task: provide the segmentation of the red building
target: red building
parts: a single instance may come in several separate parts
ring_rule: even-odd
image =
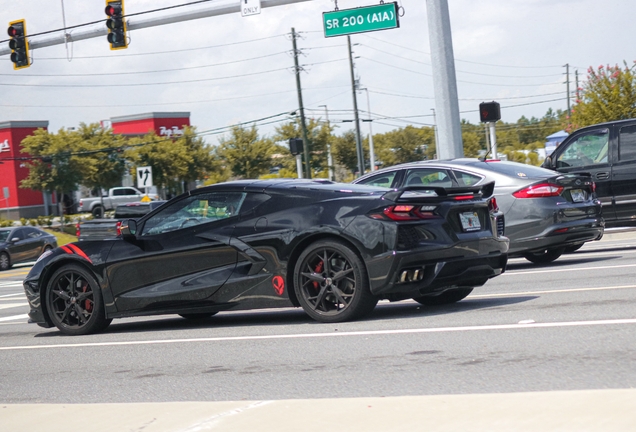
[[[29,175],[24,161],[17,159],[28,155],[20,152],[22,140],[39,128],[48,129],[48,121],[6,121],[0,123],[0,217],[7,219],[17,219],[21,217],[30,218],[46,214],[44,206],[45,195],[39,191],[20,188],[20,181]]]
[[[24,161],[14,159],[29,156],[20,152],[22,140],[39,128],[47,129],[49,121],[8,121],[0,123],[0,217],[8,219],[30,218],[57,212],[55,206],[51,208],[51,212],[47,212],[45,208],[45,201],[50,203],[51,199],[49,195],[38,191],[20,188],[20,181],[29,175]],[[102,127],[112,127],[114,134],[120,134],[126,136],[142,136],[153,131],[159,136],[172,137],[177,137],[183,134],[184,126],[190,126],[190,112],[152,112],[143,114],[115,117],[111,118],[109,122],[102,122]],[[127,186],[137,186],[132,184]]]

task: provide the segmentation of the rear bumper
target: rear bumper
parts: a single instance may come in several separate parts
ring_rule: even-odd
[[[575,221],[552,226],[549,230],[536,237],[527,238],[515,240],[511,239],[510,244],[509,256],[520,256],[526,253],[537,252],[552,248],[564,247],[596,240],[600,240],[603,236],[605,223],[601,217],[591,220]]]
[[[372,294],[390,298],[394,295],[406,298],[426,294],[450,286],[481,286],[489,279],[505,272],[507,261],[508,238],[498,238],[491,238],[459,243],[446,248],[420,248],[410,251],[392,251],[371,261],[368,266]]]

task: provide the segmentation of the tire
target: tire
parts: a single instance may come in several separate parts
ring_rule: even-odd
[[[3,252],[1,253],[0,254],[0,271],[4,271],[10,269],[12,266],[9,255],[7,253]]]
[[[111,323],[112,319],[106,319],[103,301],[98,283],[91,273],[83,267],[74,264],[70,264],[60,268],[54,273],[49,282],[46,293],[46,305],[49,316],[53,324],[63,333],[69,335],[85,335],[102,331]]]
[[[93,216],[93,217],[98,219],[103,218],[104,212],[103,207],[101,206],[95,206],[92,210],[91,212]]]
[[[211,312],[209,313],[193,313],[179,314],[182,318],[195,321],[198,320],[203,320],[217,314],[217,312]]]
[[[465,298],[473,291],[473,287],[463,287],[459,288],[448,290],[438,295],[434,296],[425,296],[412,299],[423,305],[428,306],[434,306],[450,304],[455,303]]]
[[[550,263],[554,261],[560,257],[565,251],[565,247],[549,249],[540,252],[534,253],[527,253],[523,256],[528,260],[536,264],[545,264]]]
[[[318,241],[307,247],[300,255],[294,270],[294,287],[295,293],[302,307],[309,316],[319,322],[330,323],[342,322],[357,319],[371,312],[379,300],[370,293],[368,277],[364,263],[350,247],[337,239]]]
[[[580,249],[584,244],[585,243],[582,243],[578,244],[565,247],[564,253],[572,253]]]

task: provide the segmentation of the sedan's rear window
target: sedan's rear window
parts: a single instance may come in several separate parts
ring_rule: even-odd
[[[557,174],[550,170],[543,168],[524,164],[502,161],[496,162],[478,162],[474,164],[474,166],[512,177],[523,178],[546,178],[555,176]]]

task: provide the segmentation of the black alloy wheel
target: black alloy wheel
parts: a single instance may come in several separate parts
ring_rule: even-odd
[[[51,278],[46,293],[46,304],[49,316],[54,325],[63,333],[70,335],[84,335],[101,331],[111,323],[112,319],[106,319],[104,310],[103,301],[97,282],[91,273],[81,266],[74,264],[69,264],[58,269]]]
[[[318,321],[328,323],[342,322],[359,318],[371,312],[379,300],[370,293],[367,272],[363,262],[349,246],[335,239],[317,241],[303,251],[296,264],[294,275],[294,287],[296,295],[302,307],[309,316]]]
[[[11,268],[11,264],[9,255],[5,252],[1,252],[3,253],[0,253],[0,271],[2,271],[7,270]]]
[[[430,306],[434,306],[450,304],[455,303],[465,298],[473,291],[473,287],[462,287],[460,288],[452,289],[445,291],[439,295],[433,296],[425,296],[412,299],[423,305]]]
[[[102,206],[95,206],[92,211],[91,214],[92,212],[93,217],[99,219],[104,217],[104,210]]]
[[[522,255],[529,261],[536,264],[545,264],[550,263],[554,261],[560,257],[565,251],[565,247],[561,247],[559,248],[547,249],[539,252],[529,253]]]

